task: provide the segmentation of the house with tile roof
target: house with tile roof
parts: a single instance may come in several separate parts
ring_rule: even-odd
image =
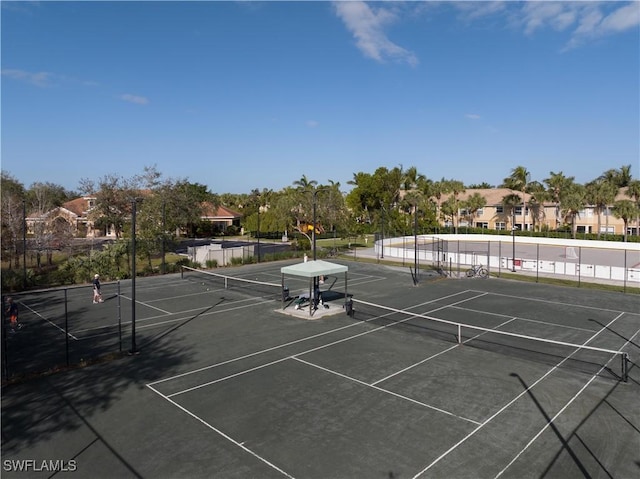
[[[95,204],[96,198],[92,196],[84,196],[67,202],[60,206],[42,214],[34,213],[27,215],[26,221],[28,234],[34,234],[38,229],[40,225],[45,225],[44,228],[49,231],[64,231],[76,238],[103,238],[116,239],[115,228],[109,227],[105,230],[95,227],[94,222],[90,217],[89,213]],[[217,207],[209,203],[203,203],[203,212],[201,219],[212,224],[215,230],[225,231],[232,226],[240,228],[241,214],[223,206]]]

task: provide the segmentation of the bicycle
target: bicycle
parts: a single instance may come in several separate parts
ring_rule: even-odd
[[[473,277],[487,278],[489,274],[488,270],[481,265],[481,264],[479,265],[475,265],[470,268],[466,273],[466,276],[470,278]]]

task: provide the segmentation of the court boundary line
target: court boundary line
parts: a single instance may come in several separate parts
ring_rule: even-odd
[[[244,443],[240,443],[227,434],[212,425],[197,415],[171,399],[154,388],[150,384],[145,385],[148,387],[162,398],[169,402],[182,411],[221,436],[265,464],[291,479],[295,479],[294,477],[279,467],[264,458],[244,445]]]
[[[558,411],[522,449],[519,453],[515,455],[511,461],[496,475],[494,479],[501,477],[504,472],[512,465],[516,462],[521,455],[536,441],[543,432],[547,430],[551,425],[578,397],[599,375],[608,365],[613,359],[612,357],[597,373],[593,375],[589,381]],[[632,341],[640,332],[640,328],[628,339],[625,342],[622,347],[623,348],[632,342]],[[622,311],[621,315],[625,313]]]
[[[461,445],[510,407],[517,401],[559,368],[562,364],[570,359],[579,349],[576,349],[572,354],[564,358],[524,390],[489,417],[479,426],[452,446],[422,470],[412,477],[416,479],[426,472]],[[607,330],[607,328],[626,313],[620,311],[620,314],[588,339],[582,343],[583,346],[595,339],[598,335]]]
[[[527,318],[519,316],[515,316],[514,319],[522,320],[522,321],[535,323],[543,325],[575,330],[592,333],[597,330],[571,326],[550,322]],[[463,311],[467,311],[475,313],[491,315],[492,316],[512,317],[514,316],[501,313],[490,312],[457,306],[453,306],[454,309],[459,309]]]
[[[269,352],[296,344],[305,341],[314,339],[346,329],[361,325],[362,322],[355,322],[343,326],[309,336],[290,341],[268,348],[227,360],[209,365],[166,378],[148,383],[153,385],[168,381],[189,375],[194,374],[210,369],[246,359],[251,357]],[[418,307],[446,299],[463,294],[467,293],[471,290],[465,290],[424,302],[412,307]],[[385,325],[370,331],[371,332],[384,328]],[[372,321],[368,319],[366,322]]]
[[[276,363],[290,358],[294,356],[299,356],[307,354],[344,342],[394,326],[401,323],[391,323],[377,327],[371,330],[365,331],[318,346],[312,348],[278,360],[266,364],[263,366],[269,366]],[[207,382],[199,384],[190,388],[170,394],[170,397],[177,395],[186,393],[235,377],[245,373],[251,372],[262,367],[261,365],[256,367],[245,370]],[[330,331],[332,332],[350,327],[351,327],[360,323],[352,323],[352,324]],[[306,339],[314,339],[317,337],[325,334],[321,333]],[[444,308],[445,306],[434,310],[435,311]],[[280,347],[275,347],[271,350],[278,349]],[[470,298],[468,300],[476,298],[476,297]],[[301,339],[295,342],[303,341]],[[424,304],[415,306],[423,306]],[[402,321],[407,321],[409,318]],[[233,360],[228,361],[233,363]],[[406,313],[410,314],[414,313]]]
[[[23,306],[24,307],[40,318],[56,328],[57,329],[64,334],[76,341],[80,340],[75,336],[64,329],[57,325],[47,318],[23,302],[20,302]]]
[[[423,360],[413,365],[407,367],[397,372],[387,376],[373,383],[373,384],[377,384],[381,382],[385,381],[399,374],[401,374],[409,370],[422,364],[428,360],[432,359],[444,353],[452,350],[458,347],[460,345],[457,344],[437,354],[433,355],[429,358]],[[499,328],[519,318],[513,316],[509,321],[505,321],[491,329]],[[487,333],[486,331],[485,331],[462,342],[461,344],[465,344]]]
[[[244,359],[261,354],[265,352],[274,350],[334,332],[358,325],[361,323],[353,323],[348,325],[287,343],[282,345],[256,352],[226,361],[188,372],[146,384],[146,386],[161,397],[224,438],[256,458],[290,478],[295,478],[270,462],[231,437],[207,422],[172,399],[171,397],[160,392],[154,386],[161,383],[215,367]],[[467,290],[466,290],[428,301],[416,307],[464,294],[470,292]],[[253,369],[260,369],[292,358],[288,357],[282,358],[266,365],[261,365]],[[248,372],[246,369],[232,376],[234,377]],[[385,328],[390,325],[386,325],[381,327],[375,328],[371,332]],[[354,336],[340,340],[340,342],[352,339]],[[313,348],[312,350],[323,348],[329,345],[324,345],[318,348]],[[470,300],[483,295],[482,294],[465,300]],[[355,336],[359,336],[370,332],[365,332]],[[476,423],[473,420],[467,419],[469,421]],[[389,395],[390,391],[384,391]],[[447,413],[455,417],[453,413]],[[225,378],[220,378],[220,380],[225,380]],[[205,387],[201,385],[197,388]],[[376,388],[375,386],[368,386]]]
[[[572,303],[568,303],[560,301],[551,301],[543,299],[526,297],[506,294],[503,293],[491,292],[493,295],[516,299],[547,303],[548,304],[554,304],[578,308],[590,309],[598,311],[603,311],[615,313],[623,313],[636,315],[640,315],[640,313],[634,312],[611,309],[606,308],[602,308],[594,306],[583,305]],[[469,290],[472,291],[480,291],[478,290]]]
[[[289,359],[295,360],[311,367],[319,369],[347,380],[401,399],[418,405],[456,418],[465,421],[470,422],[476,425],[480,425],[481,423],[472,419],[464,417],[449,411],[439,408],[387,389],[379,387],[372,383],[368,383],[358,379],[313,363],[297,357],[297,355],[293,355]]]
[[[167,395],[160,393],[153,386],[167,381],[199,372],[225,364],[227,364],[261,354],[268,351],[272,351],[284,347],[351,327],[361,323],[352,323],[352,324],[290,342],[277,346],[245,355],[241,357],[218,363],[167,378],[152,382],[146,385],[156,392],[160,395],[190,414],[197,418],[197,416],[184,408],[170,398],[181,394],[245,374],[250,371],[254,371],[263,368],[292,359],[343,377],[393,395],[402,396],[395,393],[376,386],[369,385],[365,382],[341,374],[311,363],[298,357],[318,349],[322,349],[338,343],[350,340],[360,336],[381,330],[395,325],[400,323],[392,323],[385,325],[354,335],[305,351],[296,354],[289,357],[279,359],[266,364],[238,372],[210,382],[198,385],[192,388]],[[464,442],[514,403],[521,397],[538,384],[553,372],[562,364],[571,358],[578,350],[576,350],[553,367],[531,385],[531,386],[507,403],[498,411],[481,423],[473,431],[424,469],[415,476],[417,478]],[[473,292],[473,290],[465,290],[463,291],[425,302],[406,309],[411,309],[466,293]],[[599,330],[586,341],[582,345],[586,345],[626,313],[621,312],[618,316],[610,321],[607,326]],[[453,306],[462,302],[469,301],[486,295],[491,293],[485,292],[479,292],[481,293],[470,298],[466,298],[451,305],[445,305],[433,310],[433,312]],[[435,410],[439,410],[418,401],[407,399]],[[462,417],[442,410],[441,412],[463,419]],[[415,313],[405,312],[411,316],[415,316]],[[224,436],[235,443],[230,437]],[[218,431],[212,426],[212,430]],[[457,346],[453,346],[450,350]]]
[[[209,311],[198,315],[202,317],[207,316],[211,316],[222,313],[269,303],[272,300],[267,300],[230,308]],[[156,322],[149,324],[137,325],[135,330],[145,329],[162,326],[171,323],[183,321],[190,319],[193,316],[185,316],[164,321]],[[205,311],[210,309],[210,305],[206,307],[196,308],[190,310],[182,311],[161,316],[153,316],[148,318],[136,319],[137,323],[154,319],[157,319],[173,315],[188,313],[193,313],[199,311]],[[98,333],[93,335],[80,338],[80,340],[89,339],[102,336],[117,334],[119,332],[115,331],[116,332],[108,332]],[[97,329],[112,328],[116,327],[119,325],[117,324],[101,326],[93,328],[87,328],[83,330],[78,330],[84,332]],[[127,321],[122,324],[122,329],[131,328],[131,321]],[[237,301],[238,302],[245,302],[245,300]]]

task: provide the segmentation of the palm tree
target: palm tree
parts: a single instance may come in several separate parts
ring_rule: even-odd
[[[457,235],[457,229],[459,221],[459,208],[458,195],[466,191],[464,185],[462,181],[455,180],[447,180],[447,189],[452,193],[454,208],[455,206],[455,214],[454,231]]]
[[[426,180],[426,176],[422,174],[418,173],[417,168],[413,166],[403,172],[403,184],[402,186],[405,191],[416,190],[422,182]]]
[[[604,172],[597,180],[603,180],[611,183],[615,185],[619,188],[628,186],[630,181],[632,181],[631,169],[631,165],[624,165],[617,169],[610,169]]]
[[[530,196],[527,205],[531,214],[533,231],[534,230],[535,232],[537,224],[543,215],[544,214],[544,210],[543,206],[544,202],[548,200],[549,196],[543,185],[539,181],[534,181],[529,183],[528,192]]]
[[[597,238],[600,239],[601,233],[601,216],[602,212],[608,209],[615,199],[618,189],[616,185],[610,181],[599,179],[586,184],[586,203],[593,205],[597,214]],[[609,214],[606,217],[606,230],[608,233],[608,222]]]
[[[478,211],[486,206],[487,202],[486,198],[479,193],[475,192],[463,202],[463,207],[467,210],[469,217],[471,221],[471,226],[473,226],[473,219]]]
[[[439,181],[433,182],[431,189],[431,193],[436,200],[436,213],[435,211],[436,221],[440,217],[441,211],[441,200],[443,195],[449,193],[448,186],[444,177]]]
[[[614,203],[613,211],[614,217],[624,220],[624,240],[626,243],[627,239],[628,223],[630,219],[638,215],[638,207],[633,201],[629,200],[619,200]]]
[[[522,209],[522,229],[524,230],[526,226],[525,194],[529,185],[530,179],[530,172],[523,166],[518,166],[511,170],[511,175],[503,180],[503,185],[508,188],[519,191],[522,195],[521,199]]]
[[[509,212],[509,218],[512,218],[511,223],[511,229],[513,230],[515,227],[515,208],[521,204],[521,200],[518,194],[514,193],[507,195],[502,198],[502,203],[504,210]]]
[[[304,173],[300,179],[293,182],[293,185],[300,189],[307,190],[311,190],[317,185],[317,181],[315,180],[309,180]]]
[[[560,217],[560,200],[564,193],[565,189],[569,187],[574,181],[574,177],[565,177],[562,171],[557,173],[551,171],[549,178],[544,179],[544,182],[547,186],[547,192],[551,200],[555,206],[555,216],[556,224],[555,229],[559,229]]]
[[[629,196],[635,203],[638,209],[638,214],[636,217],[636,234],[640,237],[640,180],[631,180],[628,185],[626,192],[627,196]]]
[[[586,194],[584,185],[572,183],[565,191],[561,200],[562,208],[562,212],[565,218],[569,218],[571,222],[572,236],[575,240],[577,233],[576,216],[577,218],[583,209],[586,203]]]

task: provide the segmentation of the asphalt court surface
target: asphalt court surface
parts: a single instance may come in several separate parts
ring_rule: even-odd
[[[349,267],[348,292],[353,295],[355,315],[339,314],[311,319],[280,314],[281,303],[270,294],[257,299],[192,278],[174,275],[136,280],[136,331],[140,354],[119,361],[49,377],[45,381],[49,389],[65,391],[63,409],[73,409],[74,422],[83,417],[82,427],[68,428],[59,423],[55,433],[27,437],[34,428],[15,429],[11,423],[30,402],[18,400],[19,391],[43,398],[37,381],[3,391],[3,454],[5,458],[51,457],[52,451],[78,461],[78,469],[101,477],[161,477],[457,478],[512,477],[634,477],[640,470],[640,413],[637,402],[640,378],[635,364],[640,342],[638,296],[555,287],[496,279],[426,280],[414,287],[408,269],[345,261]],[[100,305],[84,304],[90,297],[79,292],[74,304],[84,312],[72,314],[78,341],[113,335],[117,317],[106,311],[120,311],[125,343],[130,340],[131,296],[130,281],[119,283],[120,294]],[[505,337],[467,328],[458,343],[455,327],[427,320],[432,318],[570,343],[628,352],[631,358],[628,382],[621,381],[619,358],[576,359],[575,348],[549,346],[541,352],[529,342],[513,344]],[[280,283],[279,267],[290,262],[245,266],[224,271],[249,279]],[[73,445],[80,433],[109,445],[96,455],[91,446],[72,456],[59,439]],[[97,379],[110,386],[108,406],[89,405],[87,397]],[[34,311],[54,322],[53,303],[44,301]],[[293,295],[308,288],[307,280],[286,279]],[[418,317],[366,307],[367,301],[406,311]],[[115,294],[116,283],[103,286],[105,295]],[[343,290],[341,278],[332,287],[337,293]],[[340,307],[344,299],[337,295],[331,306]],[[9,471],[5,471],[6,477],[28,477]]]

